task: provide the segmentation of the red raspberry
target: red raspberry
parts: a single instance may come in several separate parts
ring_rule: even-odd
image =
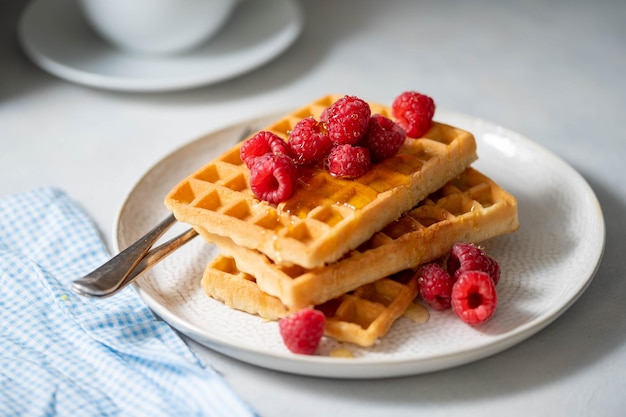
[[[279,321],[279,331],[287,348],[294,353],[312,355],[316,350],[324,333],[325,317],[323,313],[314,309],[302,309],[283,318]]]
[[[328,154],[333,145],[328,135],[325,124],[317,121],[314,118],[310,117],[302,120],[295,125],[290,135],[288,143],[292,154],[294,157],[294,162],[301,165],[314,163],[323,160]]]
[[[251,168],[255,159],[268,153],[289,155],[289,148],[286,142],[281,138],[275,134],[267,131],[260,131],[248,139],[241,145],[240,152],[241,160],[245,163],[248,168]]]
[[[431,97],[412,91],[401,93],[392,103],[392,113],[397,122],[406,132],[409,137],[416,138],[421,137],[430,129],[435,110],[435,103]]]
[[[430,263],[425,265],[418,270],[419,277],[418,280],[421,296],[431,307],[437,310],[444,310],[450,308],[451,304],[451,298],[453,282],[450,276],[442,266],[436,263]]]
[[[366,147],[370,150],[370,154],[372,161],[377,162],[395,155],[405,141],[406,134],[402,128],[390,119],[378,114],[374,114],[370,118],[367,131],[363,139],[359,144]]]
[[[479,271],[465,271],[460,275],[458,280],[453,284],[451,301],[453,310],[458,317],[465,322],[471,325],[478,325],[490,319],[493,315],[496,309],[497,303],[497,295],[494,283],[487,273]]]
[[[500,268],[498,263],[492,258],[485,254],[485,252],[475,245],[470,243],[455,243],[452,248],[447,263],[448,273],[452,276],[454,280],[458,279],[459,275],[466,271],[480,271],[488,273],[496,286],[500,278]]]
[[[251,189],[255,196],[270,203],[277,204],[288,199],[293,193],[296,186],[297,174],[297,170],[292,160],[288,156],[278,154],[268,153],[254,159],[254,163],[250,171],[250,183]]]
[[[335,146],[330,152],[328,156],[328,168],[331,175],[341,178],[356,178],[364,174],[368,171],[370,164],[370,158],[369,149],[362,147],[345,144]]]
[[[322,114],[321,121],[326,122],[330,139],[335,145],[344,144],[356,144],[366,132],[371,114],[371,110],[368,104],[360,98],[353,96],[344,96],[326,109]]]

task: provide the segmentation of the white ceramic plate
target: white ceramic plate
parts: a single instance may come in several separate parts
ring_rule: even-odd
[[[276,57],[295,41],[303,28],[303,17],[298,3],[290,0],[243,1],[224,28],[204,45],[187,53],[172,56],[152,57],[128,54],[114,48],[94,34],[85,22],[74,0],[36,0],[26,10],[20,22],[18,33],[20,42],[28,56],[43,69],[61,78],[84,85],[113,90],[143,92],[170,91],[206,85],[235,77],[258,67]]]
[[[140,278],[136,288],[149,306],[166,321],[186,335],[219,352],[259,366],[297,374],[339,378],[377,378],[415,374],[444,369],[478,360],[506,349],[533,335],[561,315],[584,291],[592,279],[602,255],[605,233],[602,213],[595,195],[583,178],[571,167],[547,150],[515,133],[484,121],[439,110],[435,119],[464,128],[474,133],[478,142],[479,161],[474,165],[498,182],[518,198],[521,229],[515,233],[485,242],[486,250],[500,262],[503,275],[498,286],[499,306],[492,320],[476,328],[464,324],[450,312],[432,312],[430,320],[422,326],[404,318],[399,319],[385,338],[373,347],[365,349],[346,344],[355,356],[351,359],[330,358],[326,355],[338,346],[336,342],[324,339],[317,356],[293,355],[284,347],[275,322],[265,322],[253,316],[232,310],[204,295],[199,284],[203,269],[215,249],[197,238]],[[184,146],[157,163],[133,188],[120,212],[114,236],[119,248],[125,248],[168,214],[161,201],[174,184],[233,144],[246,126],[261,128],[274,117],[248,122],[210,134]]]

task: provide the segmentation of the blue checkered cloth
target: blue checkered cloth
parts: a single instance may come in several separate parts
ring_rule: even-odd
[[[128,288],[106,300],[91,299],[75,295],[70,288],[71,282],[108,260],[107,252],[90,218],[63,192],[50,188],[39,188],[0,199],[0,415],[6,416],[254,416],[255,412],[235,394],[219,374],[210,368],[204,367],[172,329],[154,316],[132,289]]]

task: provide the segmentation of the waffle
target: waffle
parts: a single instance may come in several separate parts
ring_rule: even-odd
[[[371,346],[380,338],[386,335],[392,325],[406,310],[418,293],[417,277],[411,270],[402,272],[363,286],[350,293],[341,296],[316,307],[326,315],[325,334],[339,341],[352,343],[365,347]],[[206,267],[202,280],[202,287],[206,294],[225,303],[229,307],[257,315],[270,320],[276,320],[289,314],[290,310],[277,298],[261,291],[252,276],[238,270],[234,258],[219,255]]]
[[[368,283],[440,257],[447,253],[453,244],[459,241],[475,243],[516,230],[519,226],[516,199],[489,178],[472,168],[467,168],[461,175],[449,182],[415,207],[374,235],[366,242],[348,253],[340,260],[324,267],[309,269],[296,266],[287,267],[276,264],[259,252],[239,246],[229,239],[212,234],[201,228],[196,228],[205,238],[216,243],[222,254],[235,258],[239,269],[255,276],[258,285],[262,291],[277,297],[287,306],[294,309],[320,304]]]
[[[277,264],[316,268],[337,260],[350,250],[357,247],[428,195],[459,174],[476,159],[476,142],[469,132],[440,123],[433,123],[432,128],[420,139],[407,139],[397,155],[374,165],[365,175],[353,180],[337,179],[323,169],[301,169],[296,192],[285,202],[275,205],[260,201],[253,196],[249,186],[249,171],[240,160],[240,143],[182,181],[169,192],[164,202],[178,220],[205,229],[216,235],[229,238],[238,245],[263,252]],[[263,129],[274,133],[286,140],[290,131],[300,119],[311,116],[319,117],[322,111],[340,96],[327,96],[292,113]],[[371,111],[390,117],[390,108],[370,103]]]

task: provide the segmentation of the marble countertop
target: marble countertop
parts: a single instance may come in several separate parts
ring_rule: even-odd
[[[52,185],[65,190],[92,215],[111,249],[113,223],[126,194],[147,169],[181,145],[211,131],[270,112],[293,108],[327,93],[353,94],[376,102],[390,102],[400,91],[418,90],[435,97],[438,107],[484,119],[522,134],[560,156],[587,180],[600,202],[606,223],[606,245],[603,259],[589,288],[565,314],[535,336],[495,356],[453,369],[416,376],[378,380],[338,380],[290,375],[243,363],[188,341],[201,358],[223,374],[235,390],[263,416],[348,415],[509,416],[619,416],[626,408],[622,390],[626,383],[626,264],[622,258],[626,245],[626,163],[626,80],[626,4],[622,1],[449,1],[301,1],[306,24],[301,35],[289,49],[262,67],[224,82],[182,91],[158,93],[117,92],[77,85],[48,74],[33,63],[22,51],[15,32],[26,2],[11,0],[0,3],[0,196],[43,185]]]

